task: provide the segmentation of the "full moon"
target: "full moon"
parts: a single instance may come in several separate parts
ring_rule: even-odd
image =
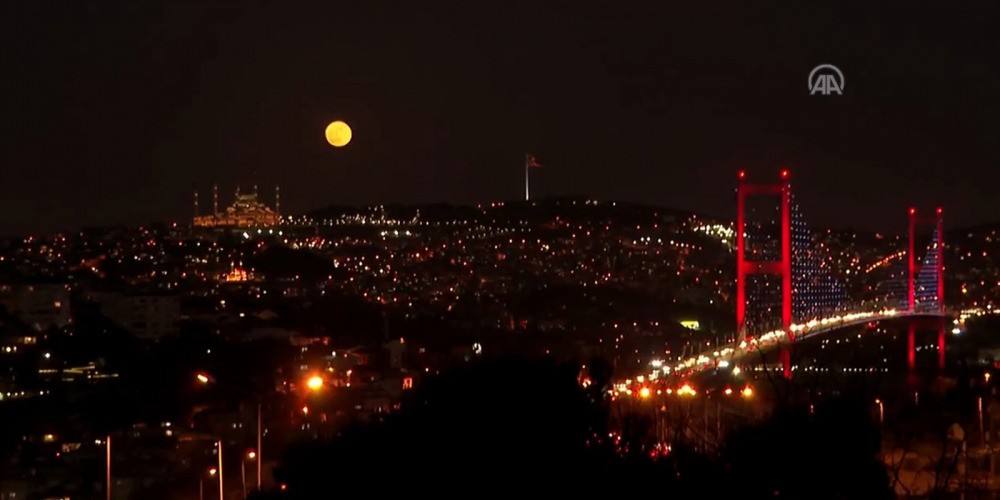
[[[352,139],[352,130],[345,122],[337,120],[331,123],[325,128],[325,137],[329,144],[335,147],[342,147],[347,145]]]

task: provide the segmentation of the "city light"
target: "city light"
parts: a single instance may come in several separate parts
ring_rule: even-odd
[[[677,390],[677,394],[685,396],[693,396],[697,394],[693,387],[689,384],[685,383]]]
[[[650,389],[647,387],[643,387],[640,391],[640,397],[645,398],[646,398],[650,397],[651,393]]]
[[[198,381],[204,384],[208,384],[210,380],[208,376],[204,374],[200,373],[197,376]]]
[[[734,392],[733,391],[731,388],[727,387],[724,391],[725,395],[730,395]]]
[[[324,384],[323,378],[319,376],[311,376],[307,381],[307,387],[311,390],[316,391],[322,388]]]
[[[749,398],[753,396],[753,390],[749,385],[745,387],[744,388],[741,392],[742,397],[747,398]]]
[[[251,460],[253,460],[255,459],[257,455],[255,451],[254,450],[250,450],[247,454],[247,458]]]
[[[217,470],[215,467],[213,467],[209,469],[209,475],[213,475],[212,476],[216,475],[218,471]]]
[[[303,406],[301,410],[304,415],[308,415],[310,410],[308,406]]]

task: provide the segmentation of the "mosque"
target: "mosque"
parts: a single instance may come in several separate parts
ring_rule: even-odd
[[[273,210],[258,199],[258,191],[255,183],[252,194],[241,194],[239,185],[237,185],[234,202],[221,213],[218,208],[218,185],[213,186],[213,200],[212,213],[207,215],[200,215],[198,192],[194,192],[194,202],[195,214],[193,223],[194,227],[211,228],[256,228],[273,226],[278,224],[280,220],[280,187],[275,186],[275,202]]]

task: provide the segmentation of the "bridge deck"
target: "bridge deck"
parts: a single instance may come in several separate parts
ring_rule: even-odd
[[[670,370],[675,374],[693,374],[716,368],[725,368],[751,354],[765,352],[790,343],[784,330],[774,330],[738,344],[732,343],[713,350],[703,352],[675,364]],[[853,313],[826,318],[812,320],[803,324],[792,324],[791,329],[795,342],[835,330],[863,324],[874,321],[921,316],[934,317],[947,316],[948,313],[936,311],[908,311],[884,310],[876,312]]]

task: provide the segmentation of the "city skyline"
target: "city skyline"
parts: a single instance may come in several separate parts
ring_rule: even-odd
[[[1000,2],[877,4],[852,0],[799,3],[559,2],[221,2],[48,0],[0,3],[0,58],[5,64],[0,154],[0,408],[0,498],[99,500],[285,500],[457,490],[553,488],[565,494],[626,491],[683,498],[979,498],[1000,493],[1000,335],[1000,198],[997,194],[1000,110],[994,83],[1000,75]]]
[[[206,190],[211,182],[282,184],[290,195],[284,212],[297,214],[321,206],[440,202],[467,204],[517,199],[521,194],[523,154],[535,154],[547,166],[531,180],[535,197],[577,195],[687,209],[723,217],[733,214],[726,195],[738,169],[760,177],[782,167],[791,169],[813,224],[883,230],[899,229],[898,214],[909,206],[944,207],[951,228],[992,221],[1000,206],[993,194],[997,100],[992,99],[997,39],[988,35],[998,6],[983,2],[948,12],[913,6],[907,11],[867,6],[875,23],[854,15],[850,2],[819,6],[734,6],[723,15],[705,7],[638,6],[628,11],[565,11],[545,6],[486,6],[487,17],[458,6],[378,12],[367,6],[309,7],[155,7],[112,2],[90,7],[70,3],[8,6],[4,55],[11,63],[14,100],[2,126],[10,141],[2,156],[9,178],[0,189],[0,234],[37,233],[96,226],[186,219],[192,189]],[[811,68],[826,62],[839,66],[848,81],[844,95],[810,95],[806,80]],[[338,118],[349,122],[356,133],[351,145],[334,150],[324,141],[323,126]]]

